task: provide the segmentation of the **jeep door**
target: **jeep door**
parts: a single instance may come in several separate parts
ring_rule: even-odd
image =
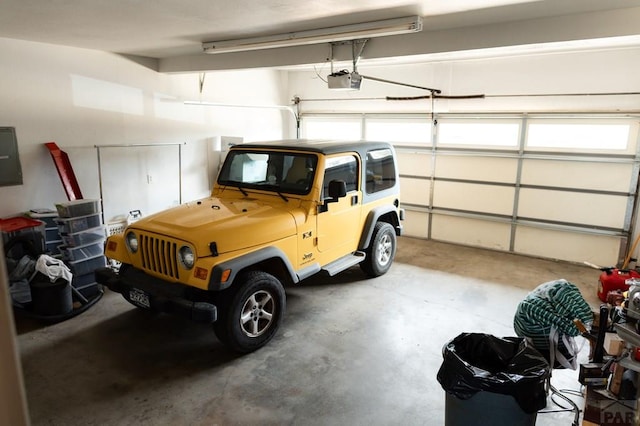
[[[327,157],[325,161],[325,171],[321,196],[322,202],[319,208],[317,220],[318,249],[324,264],[356,250],[361,232],[361,218],[362,196],[359,183],[360,169],[361,165],[358,156],[354,154],[342,154]],[[328,194],[329,183],[333,180],[341,180],[345,182],[347,192],[345,196],[332,201]]]

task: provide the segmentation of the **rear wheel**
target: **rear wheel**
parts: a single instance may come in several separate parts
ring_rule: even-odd
[[[260,271],[251,271],[238,277],[237,289],[223,297],[219,306],[219,318],[214,324],[214,329],[218,338],[224,343],[237,352],[246,353],[254,351],[265,345],[274,337],[282,320],[285,308],[285,291],[279,280],[270,274]]]
[[[396,235],[392,225],[385,222],[378,222],[375,226],[374,231],[369,246],[366,250],[366,257],[364,261],[360,263],[360,267],[365,273],[371,277],[376,277],[385,274],[391,266],[396,253]]]

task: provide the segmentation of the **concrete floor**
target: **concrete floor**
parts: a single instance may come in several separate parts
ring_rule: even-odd
[[[121,296],[108,291],[96,305],[79,316],[48,327],[18,315],[16,324],[32,425],[298,425],[444,425],[445,393],[435,377],[442,362],[442,346],[461,332],[479,332],[502,336],[513,336],[512,319],[517,303],[538,284],[563,277],[579,286],[586,300],[595,308],[599,305],[595,290],[599,272],[585,267],[402,237],[394,266],[386,275],[367,281],[357,266],[335,277],[316,276],[298,286],[287,288],[287,311],[283,325],[269,345],[252,354],[237,356],[219,343],[210,328],[167,315],[152,316],[129,305]],[[555,370],[553,382],[557,388],[580,390],[576,370]],[[574,417],[571,413],[540,413],[536,425],[569,425]],[[587,344],[580,355],[586,360]]]

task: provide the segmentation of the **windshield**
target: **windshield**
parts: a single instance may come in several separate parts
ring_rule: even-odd
[[[308,154],[271,151],[238,151],[229,152],[218,178],[218,185],[233,186],[243,189],[257,189],[269,191],[303,195],[310,191],[314,179],[318,157],[312,154]]]

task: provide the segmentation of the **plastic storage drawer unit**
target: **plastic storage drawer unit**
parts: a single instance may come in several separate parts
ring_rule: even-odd
[[[48,241],[45,243],[46,247],[46,253],[48,253],[51,255],[56,255],[60,253],[59,248],[63,243],[63,241],[61,240],[57,240],[55,241]]]
[[[75,233],[63,234],[61,237],[65,245],[69,247],[77,247],[86,245],[94,243],[101,240],[105,240],[105,230],[103,225],[98,227]]]
[[[92,258],[75,261],[69,261],[68,263],[71,270],[74,275],[83,275],[88,274],[93,272],[97,269],[106,266],[106,258],[102,255],[100,255]]]
[[[80,200],[77,200],[56,204],[56,208],[60,217],[67,218],[94,215],[100,213],[100,200],[88,199],[84,199]]]
[[[52,210],[44,209],[34,209],[26,213],[26,217],[27,216],[32,219],[40,220],[44,222],[47,229],[52,228],[56,228],[57,226],[55,220],[58,216],[57,212]]]
[[[56,211],[47,209],[32,209],[24,214],[29,218],[43,221],[45,224],[45,253],[56,254],[58,253],[57,245],[58,246],[62,244],[61,238],[56,220],[58,218],[58,214]]]
[[[62,218],[56,219],[60,233],[63,234],[72,234],[94,228],[98,227],[102,225],[100,214],[98,214],[69,218]]]
[[[74,288],[82,288],[92,284],[96,284],[96,281],[94,271],[83,275],[74,274],[72,280],[72,284]]]
[[[65,259],[72,261],[84,260],[89,259],[104,253],[104,244],[105,240],[100,240],[93,243],[82,246],[74,247],[60,246],[59,248],[63,255]]]

